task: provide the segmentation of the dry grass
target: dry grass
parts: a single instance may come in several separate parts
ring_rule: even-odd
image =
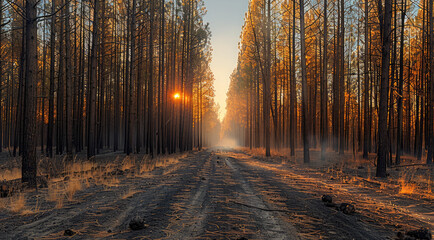
[[[382,190],[387,190],[394,194],[405,195],[416,198],[423,197],[430,199],[434,199],[434,195],[432,190],[434,186],[432,180],[433,176],[432,171],[429,166],[401,167],[397,169],[393,168],[388,169],[389,175],[387,179],[377,179],[375,176],[375,154],[370,154],[369,159],[362,158],[361,153],[354,155],[350,152],[346,152],[346,154],[340,155],[329,150],[326,154],[326,162],[319,159],[320,153],[320,149],[312,149],[311,154],[311,164],[305,165],[300,157],[300,149],[296,150],[296,158],[287,158],[290,162],[294,161],[307,167],[323,171],[329,175],[328,178],[335,179],[344,184],[350,184],[362,187],[375,187]],[[289,149],[281,149],[279,152],[271,151],[272,155],[271,162],[281,163],[272,159],[279,159],[280,156],[290,156]],[[252,156],[265,155],[265,148],[254,149],[244,148],[239,149],[252,155]],[[411,156],[406,155],[402,159],[402,164],[405,165],[419,164],[424,163]],[[286,162],[282,160],[282,165]]]
[[[239,149],[244,152],[246,152],[252,155],[256,155],[265,156],[266,150],[265,152],[265,148],[253,148],[251,149],[247,147],[241,147],[237,149]],[[274,149],[270,149],[270,152],[272,156],[290,156],[290,149],[281,149],[278,151]]]
[[[20,193],[8,198],[0,198],[0,210],[5,211],[9,211],[15,214],[26,215],[30,214],[34,214],[40,212],[40,204],[39,197],[41,196],[36,196],[36,202],[34,203],[32,204],[28,202],[28,194],[24,193]],[[30,206],[33,205],[34,204],[34,206]]]
[[[130,170],[134,168],[135,168],[136,164],[135,161],[135,157],[127,156],[122,160],[121,166],[121,170],[125,171],[126,170]]]
[[[58,175],[63,173],[67,171],[67,169],[68,169],[66,165],[67,161],[66,162],[66,157],[58,158],[60,157],[50,158],[46,157],[41,159],[40,160],[38,166],[38,175],[45,175],[51,177],[57,177]]]
[[[70,180],[66,185],[66,189],[65,190],[66,196],[69,201],[72,201],[75,193],[80,190],[82,190],[82,186],[81,181],[77,179],[72,179],[74,180]]]
[[[119,178],[115,176],[110,176],[112,177],[103,178],[100,182],[104,187],[106,189],[114,187],[119,187],[119,186],[121,182]]]
[[[399,194],[413,194],[415,191],[417,187],[417,185],[413,183],[409,183],[404,181],[404,179],[401,179],[400,182],[400,187]]]
[[[24,194],[19,194],[16,196],[11,198],[10,201],[10,210],[15,213],[18,213],[24,210],[26,205],[26,198]]]
[[[20,168],[13,168],[11,169],[4,169],[4,170],[0,172],[0,181],[8,181],[18,179],[20,179],[22,175],[21,170]]]
[[[7,202],[8,199],[4,198],[0,198],[0,210],[6,210],[8,205]]]
[[[49,183],[48,186],[48,191],[47,193],[46,200],[57,203],[55,207],[58,209],[63,207],[64,198],[64,194],[61,189],[58,183]]]
[[[180,154],[165,155],[156,157],[153,159],[146,155],[139,161],[138,167],[138,171],[136,176],[141,176],[146,173],[154,170],[158,168],[164,168],[175,164],[179,162],[179,160],[187,157],[189,153],[178,153]]]
[[[135,160],[137,156],[116,157],[105,159],[102,161],[93,161],[81,160],[76,158],[70,159],[66,157],[48,158],[44,158],[39,161],[38,175],[47,177],[48,183],[48,189],[42,193],[41,203],[46,201],[55,203],[55,209],[63,208],[67,202],[76,200],[77,193],[94,185],[101,185],[105,189],[120,186],[122,177],[118,175],[118,171],[122,171],[130,176],[138,175],[175,164],[182,158],[186,157],[188,153],[160,156],[153,159],[146,155],[139,161]],[[16,214],[30,214],[40,212],[40,200],[38,195],[36,199],[28,198],[28,194],[21,193],[8,198],[0,199],[0,210],[9,210]],[[0,181],[5,180],[7,181],[21,178],[21,168],[11,167],[4,170],[0,170]],[[123,199],[129,198],[138,192],[131,187],[120,197]]]

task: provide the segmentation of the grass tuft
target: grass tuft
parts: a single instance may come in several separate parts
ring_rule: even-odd
[[[25,209],[26,201],[25,195],[23,194],[19,194],[16,196],[11,198],[10,201],[10,208],[12,212],[17,213],[18,213]]]
[[[5,169],[2,171],[0,171],[0,181],[8,181],[18,179],[20,179],[22,175],[21,170],[20,168],[13,168],[11,169]]]
[[[68,182],[65,190],[66,194],[66,198],[67,197],[69,201],[72,201],[74,196],[76,192],[82,189],[82,185],[80,180],[76,179],[73,179]]]
[[[399,194],[413,194],[415,191],[417,187],[417,185],[413,183],[404,182],[406,181],[404,179],[400,179],[400,187]]]

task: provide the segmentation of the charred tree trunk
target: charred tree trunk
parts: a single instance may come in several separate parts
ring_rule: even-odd
[[[403,103],[403,99],[404,65],[404,34],[406,9],[407,5],[407,1],[405,0],[402,7],[401,20],[401,24],[400,47],[400,64],[399,62],[400,68],[399,76],[398,91],[398,101],[397,105],[398,117],[397,134],[396,151],[396,159],[395,163],[398,165],[400,164],[400,160],[402,149],[402,131],[403,123],[402,125],[403,115],[403,111],[402,107]]]
[[[327,91],[328,61],[327,48],[328,44],[328,40],[327,5],[327,0],[324,0],[324,10],[323,43],[323,66],[321,82],[321,115],[320,119],[321,129],[321,159],[325,161],[325,155],[327,144],[328,127],[327,114],[327,97],[328,89]]]
[[[88,92],[89,92],[88,98],[87,119],[87,156],[89,160],[95,156],[95,150],[96,146],[95,141],[96,109],[96,101],[97,69],[97,43],[99,40],[99,0],[96,0],[95,2],[93,18],[94,18],[92,34],[92,43],[90,57],[90,68],[89,85],[88,83],[89,88]]]
[[[23,122],[24,130],[22,156],[22,181],[27,183],[32,187],[36,187],[37,164],[36,149],[36,108],[37,98],[36,93],[38,68],[37,33],[37,6],[39,1],[35,0],[26,0],[25,12],[26,20],[25,32],[26,44],[25,61],[26,59],[24,94],[24,117]]]
[[[391,0],[385,0],[384,12],[383,13],[381,0],[379,0],[378,5],[380,6],[379,9],[380,26],[382,35],[382,47],[381,70],[380,93],[379,115],[378,130],[378,141],[379,139],[378,147],[377,168],[376,177],[386,177],[386,173],[387,147],[387,138],[388,140],[387,129],[388,125],[387,121],[389,81],[390,54],[391,38],[390,40],[391,27],[392,7]]]

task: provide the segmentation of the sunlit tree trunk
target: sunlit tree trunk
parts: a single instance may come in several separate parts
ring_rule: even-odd
[[[429,62],[430,72],[429,77],[430,75],[430,81],[426,84],[430,84],[430,99],[427,101],[430,101],[430,108],[428,113],[430,114],[430,121],[427,122],[427,125],[429,125],[429,136],[430,140],[426,163],[431,164],[433,163],[434,147],[434,137],[432,123],[433,116],[434,110],[434,27],[433,4],[433,0],[428,0],[428,9],[429,27],[428,25],[429,33],[429,57],[430,55]]]
[[[304,162],[306,163],[310,162],[309,151],[309,129],[308,131],[309,123],[309,118],[307,117],[308,109],[307,105],[309,101],[308,102],[307,84],[306,61],[305,37],[304,1],[305,0],[300,0],[300,26],[301,48],[301,60],[302,82],[302,132],[304,151]]]
[[[3,148],[3,116],[2,97],[2,89],[0,89],[0,152],[2,152]],[[3,2],[4,1],[0,0],[0,46],[3,46],[2,32],[3,16]],[[3,84],[3,78],[4,78],[3,74],[5,74],[3,71],[3,57],[2,50],[0,47],[0,84]],[[44,53],[45,55],[45,50]]]
[[[290,46],[292,50],[291,70],[290,79],[290,99],[291,97],[290,104],[290,140],[291,156],[295,156],[296,137],[297,129],[297,101],[296,94],[295,65],[296,54],[295,49],[295,36],[296,34],[295,29],[296,20],[295,22],[296,16],[296,0],[293,0],[292,26],[292,47]]]
[[[401,24],[400,47],[400,58],[399,62],[400,70],[399,74],[398,93],[398,102],[397,106],[398,116],[397,133],[396,152],[396,159],[395,163],[398,165],[400,164],[400,160],[402,148],[402,131],[403,123],[402,125],[403,114],[402,103],[403,99],[404,65],[404,41],[405,19],[407,3],[407,1],[406,0],[402,3]]]
[[[270,96],[271,98],[270,92],[271,70],[271,0],[265,0],[264,4],[266,4],[266,9],[267,14],[266,15],[265,34],[265,42],[264,51],[265,49],[264,56],[265,54],[264,79],[263,108],[264,113],[263,114],[264,118],[265,136],[265,141],[266,155],[267,157],[271,155],[270,152]]]

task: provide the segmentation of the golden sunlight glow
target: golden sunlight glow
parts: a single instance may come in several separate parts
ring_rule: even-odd
[[[174,98],[175,100],[180,99],[180,94],[179,93],[175,93],[174,96]]]

